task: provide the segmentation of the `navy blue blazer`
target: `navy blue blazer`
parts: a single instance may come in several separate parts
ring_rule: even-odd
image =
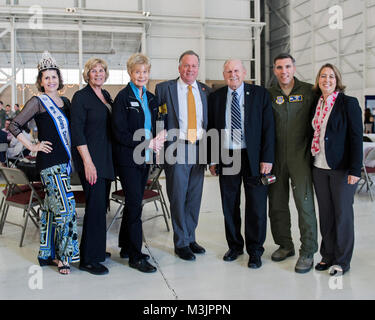
[[[348,170],[348,174],[359,177],[361,176],[361,169],[363,162],[363,134],[362,111],[358,101],[355,97],[348,96],[343,93],[339,93],[328,120],[324,140],[325,138],[325,153],[328,166],[334,170]],[[316,108],[319,97],[317,97],[313,115],[315,115]]]
[[[255,85],[244,83],[245,105],[245,119],[244,119],[246,147],[252,176],[260,176],[260,162],[274,163],[275,133],[275,127],[271,100],[268,92],[265,88]],[[226,128],[225,118],[228,86],[224,86],[213,93],[209,97],[208,130],[215,128],[219,130],[220,146],[222,144],[220,131]],[[210,146],[208,151],[210,152]],[[220,162],[221,164],[221,155]]]
[[[72,146],[75,147],[83,145],[87,145],[92,160],[96,168],[98,177],[114,180],[114,170],[112,160],[111,127],[110,118],[110,111],[94,92],[89,84],[85,87],[74,94],[71,105],[71,124]],[[82,160],[76,148],[72,148],[72,153],[76,170],[84,173],[84,168]],[[111,97],[107,91],[101,90],[108,104],[112,104]]]
[[[134,149],[141,143],[145,142],[145,136],[139,141],[134,140],[133,136],[136,131],[140,129],[144,129],[145,116],[141,105],[135,96],[135,95],[129,83],[125,88],[120,91],[116,97],[113,105],[112,114],[113,149],[114,161],[115,165],[128,166],[132,167],[145,164],[137,164],[134,162],[133,155]],[[147,91],[148,104],[151,115],[152,135],[155,136],[156,132],[156,122],[158,114],[158,100],[153,94]],[[143,151],[141,155],[145,155]]]

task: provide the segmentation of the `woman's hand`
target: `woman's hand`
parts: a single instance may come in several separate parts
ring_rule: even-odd
[[[91,162],[86,162],[88,163],[84,163],[85,176],[87,181],[91,185],[95,184],[97,180],[97,173],[95,165]]]
[[[164,145],[164,143],[166,140],[166,131],[164,128],[164,130],[158,133],[155,138],[150,141],[150,143],[149,148],[153,150],[153,151],[157,153],[161,150]]]
[[[348,184],[354,185],[355,184],[360,180],[360,178],[355,176],[349,175],[348,176]]]
[[[91,185],[95,184],[97,180],[97,173],[96,168],[93,162],[89,151],[87,145],[81,145],[76,147],[82,159],[84,166],[85,173],[85,177],[88,183]]]
[[[33,152],[40,152],[49,153],[54,149],[50,146],[52,146],[52,143],[48,141],[42,141],[36,144],[32,144],[31,148],[30,146],[30,151]]]

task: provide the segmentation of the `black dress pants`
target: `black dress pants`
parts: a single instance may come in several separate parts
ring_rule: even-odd
[[[234,175],[226,175],[220,174],[219,180],[221,193],[222,205],[225,221],[225,229],[227,242],[230,249],[242,251],[244,246],[244,241],[241,232],[241,213],[240,209],[241,191],[242,182],[243,182],[245,193],[245,233],[246,249],[249,255],[261,256],[264,251],[263,245],[266,237],[267,215],[267,195],[268,187],[262,185],[258,177],[254,177],[250,175],[249,161],[246,150],[241,151],[241,169],[239,173]]]
[[[142,202],[149,170],[149,166],[136,167],[118,166],[116,169],[120,179],[125,198],[125,205],[119,235],[119,246],[129,254],[129,261],[135,262],[141,259],[142,239],[142,222],[141,218],[142,212]]]
[[[84,190],[86,202],[81,241],[80,250],[81,263],[84,264],[96,263],[105,261],[106,243],[106,216],[108,197],[111,185],[111,181],[107,179],[98,177],[97,181],[94,185],[90,185],[86,180],[84,172],[79,172],[79,176]]]
[[[345,272],[349,269],[354,247],[354,213],[353,208],[354,196],[357,184],[353,185],[347,184],[348,173],[344,170],[327,170],[313,167],[313,181],[319,208],[319,213],[320,231],[322,236],[322,240],[320,250],[323,262],[335,265],[340,265]]]

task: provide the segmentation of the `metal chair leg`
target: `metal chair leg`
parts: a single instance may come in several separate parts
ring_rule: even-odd
[[[121,218],[116,216],[118,216],[120,212],[124,210],[124,206],[122,203],[117,210],[110,224],[107,228],[107,232],[108,232],[114,223],[116,219]]]
[[[24,223],[23,229],[20,242],[19,245],[19,247],[22,247],[24,237],[27,225],[28,217],[29,217],[29,213],[27,212],[26,211],[28,210],[25,210],[24,213],[26,212],[26,216],[24,220],[25,220]]]

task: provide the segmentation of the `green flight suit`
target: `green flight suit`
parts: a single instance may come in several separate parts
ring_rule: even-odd
[[[294,249],[291,233],[291,222],[289,206],[289,178],[291,181],[292,191],[298,214],[298,220],[301,239],[300,255],[312,255],[318,250],[317,237],[317,221],[315,212],[312,183],[311,164],[311,121],[310,117],[313,99],[312,85],[295,79],[295,83],[290,95],[286,96],[278,84],[269,89],[271,97],[276,130],[275,161],[272,172],[276,177],[276,183],[271,185],[269,189],[269,214],[272,233],[275,243],[286,249]]]

